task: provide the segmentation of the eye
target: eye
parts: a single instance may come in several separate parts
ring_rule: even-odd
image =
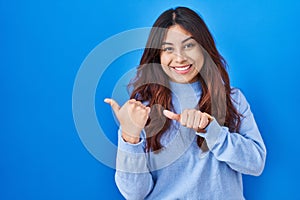
[[[188,43],[184,45],[184,49],[190,49],[196,45],[193,43]]]
[[[171,53],[172,51],[173,53],[174,49],[173,47],[164,47],[166,48],[162,48],[162,51]]]

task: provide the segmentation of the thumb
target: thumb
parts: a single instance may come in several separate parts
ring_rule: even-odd
[[[176,114],[168,110],[164,110],[163,113],[167,118],[172,119],[178,121],[180,121],[180,114]]]
[[[104,101],[106,103],[110,104],[110,105],[112,108],[115,114],[117,114],[120,109],[120,107],[118,103],[114,100],[113,99],[105,98]]]

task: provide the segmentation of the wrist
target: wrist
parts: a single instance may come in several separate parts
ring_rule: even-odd
[[[207,116],[209,123],[208,124],[215,119],[213,118],[215,117],[213,117],[207,113],[203,113]]]
[[[122,130],[122,134],[121,136],[124,141],[132,144],[136,144],[140,142],[140,137],[138,136],[134,136],[131,134],[126,133],[123,131]]]

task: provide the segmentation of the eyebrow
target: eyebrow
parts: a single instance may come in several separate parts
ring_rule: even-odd
[[[193,36],[189,37],[183,40],[181,43],[185,43],[187,41],[191,39],[195,39],[192,37]],[[173,45],[173,43],[167,42],[162,42],[162,45]]]

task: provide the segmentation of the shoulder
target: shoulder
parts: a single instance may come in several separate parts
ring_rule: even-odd
[[[245,96],[241,90],[241,89],[233,87],[231,89],[231,99],[233,104],[240,113],[243,113],[246,109],[250,109],[249,103],[248,102]]]
[[[246,100],[246,98],[241,89],[240,88],[232,87],[231,88],[231,97],[232,99],[237,101]]]

